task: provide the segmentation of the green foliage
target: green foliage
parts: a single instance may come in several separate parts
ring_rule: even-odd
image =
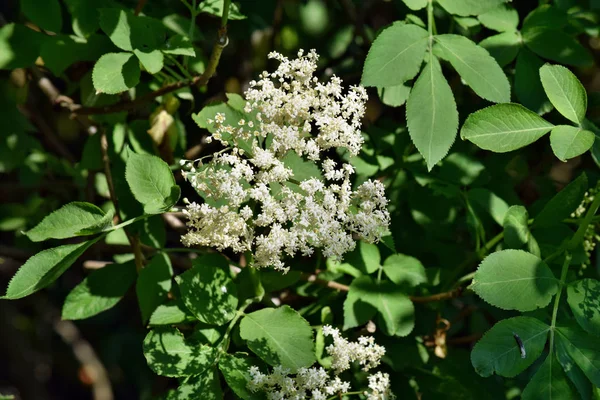
[[[196,345],[185,339],[181,333],[175,328],[169,327],[158,327],[151,330],[146,336],[143,344],[145,356],[149,366],[153,371],[162,376],[177,377],[201,374],[209,368],[214,362],[215,358],[214,349],[208,346],[202,345]]]
[[[354,280],[351,285],[346,299],[344,303],[344,329],[350,329],[364,324],[377,315],[378,324],[387,336],[407,336],[414,328],[414,306],[407,296],[398,290],[397,286],[389,282],[382,281],[378,282],[367,276],[363,276]]]
[[[401,23],[397,23],[382,31],[373,44],[365,61],[362,80],[363,86],[370,86],[387,87],[399,85],[415,77],[420,69],[428,44],[428,32],[418,26]]]
[[[275,366],[280,365],[294,372],[301,368],[308,367],[316,361],[314,349],[313,333],[308,322],[295,311],[286,305],[278,308],[266,308],[246,315],[240,322],[240,337],[246,341],[249,348],[266,363]]]
[[[138,63],[131,53],[119,52],[121,53],[109,53],[105,54],[99,59],[94,68],[92,77],[94,86],[97,92],[108,94],[114,94],[122,92],[134,87],[139,83],[140,77],[140,69]]]
[[[504,250],[491,254],[482,261],[474,276],[471,288],[485,301],[499,308],[508,310],[531,311],[548,305],[553,295],[557,292],[558,282],[546,263],[536,256],[521,250]],[[507,290],[511,290],[512,296],[506,296]]]
[[[501,103],[510,101],[510,85],[503,71],[496,61],[491,57],[487,51],[463,36],[457,35],[444,34],[435,36],[436,45],[434,48],[436,55],[450,62],[453,67],[460,75],[463,80],[481,97],[492,102]]]
[[[512,103],[495,105],[478,111],[470,115],[465,122],[460,133],[462,138],[472,142],[481,148],[497,152],[509,152],[528,145],[536,141],[552,129],[553,125],[521,105]]]
[[[29,239],[36,242],[51,239],[62,239],[76,236],[89,235],[101,232],[112,225],[112,213],[105,213],[104,211],[92,204],[83,202],[73,202],[64,206],[45,217],[40,223],[30,230],[25,233]]]
[[[181,293],[182,299],[185,305],[199,321],[212,325],[222,325],[231,320],[234,316],[238,305],[237,288],[225,270],[204,261],[200,258],[194,262],[193,268],[180,275],[176,279]]]
[[[550,329],[548,325],[534,318],[521,316],[502,320],[492,327],[475,346],[471,354],[471,360],[476,372],[480,375],[486,377],[495,373],[506,377],[513,377],[525,370],[541,355],[544,349]],[[522,358],[522,353],[515,339],[515,333],[521,339],[527,355]]]
[[[586,174],[582,174],[574,180],[548,201],[539,213],[535,217],[534,226],[541,227],[551,226],[559,223],[566,218],[568,218],[581,202],[588,187],[588,180]]]
[[[4,376],[0,380],[24,398],[51,392],[54,397],[82,397],[89,388],[61,375],[80,368],[80,339],[88,342],[107,372],[113,396],[172,399],[262,399],[279,395],[251,389],[252,374],[289,370],[291,379],[300,379],[305,368],[335,368],[325,324],[339,329],[346,340],[356,342],[361,335],[387,350],[377,369],[365,372],[357,361],[339,376],[353,387],[348,399],[375,396],[368,387],[372,372],[388,373],[396,399],[596,399],[600,393],[600,283],[595,246],[600,238],[599,129],[598,69],[593,56],[600,34],[600,2],[567,0],[524,2],[500,0],[293,1],[237,2],[219,0],[151,2],[114,0],[9,0],[0,17],[0,114],[4,133],[0,143],[0,234],[0,279],[8,283],[3,299],[16,300],[46,290],[6,307],[1,358],[18,372],[30,356],[20,350],[32,347],[37,358],[62,360],[48,380],[35,380],[34,394]],[[361,219],[373,200],[346,196],[369,179],[384,185],[390,223],[381,241],[370,244],[345,220],[356,247],[338,260],[299,245],[319,241],[317,228],[283,248],[269,223],[255,227],[251,245],[237,253],[230,248],[182,247],[189,207],[198,213],[203,204],[220,209],[220,229],[204,232],[209,224],[193,226],[197,234],[229,235],[246,222],[230,219],[241,207],[279,223],[299,207],[311,210],[298,223],[318,217],[317,202],[351,201],[351,218]],[[292,175],[291,181],[270,183],[269,193],[276,197],[290,192],[302,199],[274,211],[250,195],[237,203],[190,188],[188,170],[204,171],[216,154],[228,154],[234,142],[253,171],[276,132],[321,140],[324,126],[340,139],[350,130],[360,131],[364,142],[358,156],[334,147],[315,160],[300,145],[275,156]],[[369,97],[361,124],[334,125],[333,114],[351,115],[349,109],[325,108],[317,120],[304,121],[309,103],[278,98],[278,89],[297,83],[275,80],[264,111],[247,113],[244,91],[278,63],[266,57],[273,50],[292,58],[299,49],[313,49],[320,55],[314,76],[304,84],[347,105],[347,90],[326,94],[332,75],[348,86],[362,83]],[[266,237],[268,251],[281,252],[289,272],[256,267],[255,242]],[[356,173],[348,180],[332,178],[320,170],[324,159],[352,166]],[[308,199],[299,182],[313,177],[334,191]],[[65,346],[49,347],[40,335],[53,329],[74,349],[74,358]],[[263,123],[271,105],[296,113],[274,125]],[[214,115],[221,113],[232,130],[220,132],[226,144],[208,138],[218,130]],[[257,132],[234,141],[234,128],[253,125]],[[259,186],[264,177],[241,181],[243,188]],[[222,165],[226,174],[240,174],[240,166]],[[215,194],[231,183],[209,182]],[[295,234],[285,222],[279,227],[292,238]]]
[[[26,17],[42,29],[57,33],[61,32],[62,22],[61,7],[58,0],[48,0],[40,3],[34,0],[23,0],[20,2],[21,6],[21,10]]]
[[[25,297],[52,284],[58,278],[94,243],[99,239],[99,238],[75,244],[64,245],[42,251],[28,259],[26,263],[22,265],[10,281],[4,298],[13,300]]]
[[[155,255],[139,274],[136,285],[136,291],[143,322],[146,322],[157,308],[160,305],[165,301],[172,286],[172,281],[173,271],[170,260],[165,254]]]
[[[148,214],[158,214],[167,211],[176,203],[180,196],[181,190],[176,184],[172,173],[167,163],[155,156],[151,155],[139,155],[130,151],[126,164],[125,175],[133,196],[144,206],[144,212]]]
[[[537,371],[523,392],[522,399],[542,399],[565,398],[577,398],[577,394],[573,387],[570,385],[564,370],[553,355],[549,354]]]
[[[588,278],[572,282],[567,288],[567,301],[576,320],[583,329],[593,335],[600,336],[600,308],[597,303],[600,299],[600,281]]]
[[[123,264],[111,264],[99,270],[93,272],[71,291],[65,300],[62,311],[62,319],[69,320],[85,319],[98,314],[115,306],[122,298],[135,281],[136,277],[135,263],[132,260]]]
[[[426,161],[429,170],[446,156],[455,139],[458,126],[458,114],[452,92],[443,75],[438,60],[432,55],[427,65],[421,73],[409,95],[406,108],[407,125],[413,142]]]
[[[573,73],[566,68],[561,66],[545,64],[540,70],[540,78],[545,91],[550,101],[554,106],[564,117],[577,124],[581,125],[585,117],[587,106],[587,96],[583,86]]]

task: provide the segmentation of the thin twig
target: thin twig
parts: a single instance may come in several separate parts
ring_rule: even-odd
[[[463,294],[464,288],[460,287],[450,291],[428,296],[410,296],[409,298],[415,303],[423,303],[441,301],[447,300],[459,297]],[[334,281],[330,281],[318,278],[316,274],[302,274],[302,279],[308,282],[314,283],[322,286],[345,292],[348,292],[350,288],[349,286]]]
[[[111,201],[115,209],[115,223],[117,224],[121,222],[120,210],[118,200],[114,186],[110,165],[110,161],[108,153],[108,143],[105,130],[103,129],[101,133],[101,145],[102,159]],[[129,242],[134,253],[136,268],[138,272],[143,268],[145,258],[142,252],[139,238],[137,236],[131,235],[125,231]]]
[[[180,81],[164,86],[159,89],[139,97],[132,101],[124,101],[109,105],[97,107],[87,107],[67,101],[62,101],[60,105],[75,114],[80,115],[106,114],[123,111],[129,111],[149,102],[157,97],[183,88],[197,85],[200,86],[205,86],[215,73],[223,50],[228,45],[227,26],[223,25],[219,30],[218,39],[213,48],[209,61],[203,74],[193,77],[192,79]]]
[[[134,14],[136,15],[136,16],[140,14],[147,2],[147,0],[138,0],[138,2],[136,6]]]

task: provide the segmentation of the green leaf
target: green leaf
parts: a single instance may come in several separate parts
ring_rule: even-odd
[[[514,377],[523,371],[539,357],[544,349],[550,327],[537,319],[530,317],[519,316],[500,321],[484,334],[474,347],[471,354],[471,362],[477,373],[484,377],[488,377],[495,373],[505,377]],[[522,342],[526,352],[526,357],[522,359],[520,349],[513,334],[518,335]]]
[[[583,198],[588,187],[588,180],[586,174],[582,174],[556,194],[544,207],[535,218],[533,226],[538,227],[546,227],[561,223],[565,218],[569,218],[572,212],[576,210]]]
[[[558,340],[556,342],[555,352],[556,356],[564,371],[581,395],[582,400],[592,400],[592,385],[583,372],[569,355],[564,341]]]
[[[247,385],[251,378],[249,373],[250,367],[257,365],[257,360],[245,356],[244,353],[229,354],[225,353],[220,359],[219,364],[219,368],[224,377],[227,384],[234,393],[242,399],[246,400],[250,400],[259,398],[258,394],[256,394],[248,389]]]
[[[62,319],[69,320],[85,319],[98,314],[115,306],[121,299],[135,281],[137,276],[135,264],[132,260],[123,264],[110,264],[98,270],[94,271],[70,292],[65,300],[62,311]]]
[[[523,37],[525,44],[534,52],[541,57],[563,64],[578,66],[588,66],[593,63],[593,59],[589,52],[574,38],[562,31],[543,28],[536,28],[524,32]]]
[[[480,148],[500,153],[512,151],[528,145],[534,142],[551,130],[554,126],[533,112],[518,104],[509,103],[490,106],[469,115],[461,130],[461,138],[471,141]]]
[[[471,288],[485,301],[496,307],[507,310],[531,311],[548,305],[553,295],[557,292],[558,282],[547,264],[538,257],[521,250],[503,250],[491,254],[481,262],[475,274]]]
[[[34,0],[20,0],[21,10],[25,16],[40,28],[51,32],[58,33],[61,31],[62,23],[62,14],[60,4],[58,0],[46,0],[42,1]]]
[[[143,348],[144,355],[150,368],[158,375],[172,377],[186,376],[200,374],[209,368],[215,361],[215,350],[211,347],[189,343],[177,329],[172,327],[156,327],[149,332],[144,339]]]
[[[539,69],[543,66],[544,62],[532,52],[526,48],[521,48],[517,57],[515,70],[514,91],[517,99],[525,106],[537,114],[544,114],[552,109],[552,105],[545,94],[539,75]]]
[[[164,57],[163,53],[159,50],[153,50],[146,52],[134,48],[133,52],[140,61],[143,66],[147,72],[151,74],[155,74],[162,70],[164,63]]]
[[[86,38],[95,33],[99,27],[99,8],[103,6],[104,1],[98,1],[90,2],[86,0],[63,0],[71,16],[72,26],[73,32],[78,36],[82,38]]]
[[[564,346],[566,351],[596,388],[600,386],[600,342],[597,337],[592,336],[576,327],[565,327],[557,327],[556,340]]]
[[[223,6],[224,2],[221,0],[205,0],[199,4],[198,9],[199,13],[207,13],[216,17],[221,18],[223,13]],[[240,12],[238,5],[231,1],[229,9],[228,18],[230,20],[240,20],[248,18]]]
[[[139,155],[130,151],[128,160],[127,158],[125,176],[130,189],[135,198],[144,205],[144,212],[148,214],[158,214],[169,210],[177,201],[180,195],[180,190],[176,183],[168,164],[158,157],[144,154]]]
[[[576,157],[586,152],[593,146],[595,139],[595,135],[593,132],[576,127],[565,125],[559,125],[552,129],[550,137],[550,141],[552,149],[557,158],[563,161]]]
[[[285,305],[276,309],[272,308],[263,309],[246,315],[240,323],[240,337],[246,341],[249,348],[264,361],[272,366],[280,365],[294,373],[300,368],[311,366],[316,360],[314,349],[313,332],[308,322],[289,306]]]
[[[200,375],[190,377],[178,386],[176,393],[176,399],[187,400],[193,399],[212,400],[220,400],[224,398],[217,371],[215,365],[205,371]]]
[[[508,248],[517,249],[521,248],[528,242],[530,234],[528,224],[528,213],[525,207],[517,205],[509,207],[503,222],[504,232],[504,240]]]
[[[439,62],[434,56],[430,54],[430,59],[415,83],[407,101],[406,110],[407,123],[411,139],[421,154],[425,159],[429,170],[446,156],[455,139],[458,128],[458,114],[452,90],[443,76]]]
[[[167,41],[162,49],[163,53],[175,55],[181,55],[193,57],[197,57],[194,49],[193,44],[190,39],[182,35],[174,35]]]
[[[11,69],[27,67],[34,63],[40,54],[41,45],[45,42],[46,38],[44,35],[29,28],[23,25],[11,23],[7,24],[0,28],[0,69]]]
[[[184,304],[201,322],[213,325],[222,325],[231,320],[235,315],[238,303],[237,292],[236,286],[225,270],[213,265],[208,265],[200,259],[199,261],[195,260],[193,264],[193,268],[176,277]]]
[[[414,287],[427,282],[427,277],[425,269],[419,260],[413,257],[401,254],[395,254],[388,257],[383,264],[383,270],[391,281],[398,285],[407,285],[411,287]]]
[[[104,54],[110,52],[114,48],[110,41],[103,35],[97,35],[93,34],[86,39],[77,36],[57,35],[46,38],[42,46],[40,55],[44,61],[44,65],[58,77],[71,65],[79,61],[96,61]]]
[[[139,83],[140,73],[139,65],[137,61],[131,53],[106,53],[96,63],[93,70],[92,77],[94,87],[98,93],[115,94],[120,93],[134,87]]]
[[[378,88],[378,94],[383,104],[393,107],[400,107],[405,103],[408,98],[411,88],[411,87],[405,84],[400,84],[402,85],[390,86]]]
[[[286,167],[291,169],[293,173],[293,178],[299,182],[313,178],[323,181],[320,168],[314,162],[309,160],[305,160],[294,151],[290,150],[281,160]]]
[[[100,10],[100,27],[108,36],[114,44],[122,50],[129,51],[139,50],[144,52],[148,52],[160,48],[164,44],[166,32],[162,22],[146,16],[136,16],[132,13],[118,8],[106,8]]]
[[[581,125],[585,117],[587,106],[587,95],[584,87],[575,75],[568,69],[559,65],[555,65],[545,64],[539,71],[540,76],[543,87],[549,99],[554,106],[564,117],[577,124]]]
[[[386,87],[400,85],[414,77],[418,72],[422,63],[428,43],[428,35],[427,31],[415,25],[409,25],[402,23],[394,23],[379,34],[371,46],[364,65],[362,80],[362,85],[369,86]]]
[[[506,213],[509,208],[508,204],[502,199],[489,190],[481,188],[475,188],[470,190],[467,194],[470,203],[474,204],[490,214],[491,216],[498,225],[503,226]]]
[[[344,305],[344,330],[364,324],[377,313],[377,324],[387,336],[408,336],[414,327],[414,306],[408,297],[402,292],[398,286],[386,281],[377,282],[368,276],[362,276],[353,280]]]
[[[48,286],[64,273],[90,246],[100,239],[96,238],[85,242],[74,244],[65,245],[41,251],[27,260],[19,269],[9,282],[6,294],[3,298],[12,300],[22,298]]]
[[[488,37],[479,43],[479,45],[489,52],[491,56],[495,59],[500,66],[505,66],[511,63],[517,56],[521,47],[521,40],[520,35],[516,32],[508,31],[492,36]]]
[[[172,286],[172,280],[173,272],[170,260],[166,254],[159,253],[140,271],[136,286],[136,291],[143,322],[146,322],[159,305],[163,304]]]
[[[438,3],[448,12],[452,14],[464,16],[477,15],[484,13],[497,7],[501,4],[505,2],[505,0],[437,0]]]
[[[110,219],[106,220],[106,214],[99,208],[93,204],[82,202],[72,202],[51,213],[43,219],[40,223],[30,230],[24,233],[28,238],[35,242],[43,241],[49,239],[62,239],[77,236],[93,234],[100,232],[107,227],[111,226],[112,222]],[[91,226],[97,228],[90,231]],[[84,231],[84,233],[79,232]]]
[[[568,17],[566,13],[558,8],[548,4],[541,5],[536,8],[526,16],[523,22],[523,31],[526,32],[533,29],[545,28],[550,29],[557,29],[555,30],[563,29],[568,23]]]
[[[522,394],[522,400],[563,399],[574,399],[578,397],[576,392],[570,385],[566,375],[561,366],[552,353],[546,357],[546,359],[526,386]]]
[[[593,335],[600,336],[600,281],[587,278],[570,283],[567,287],[567,300],[575,318],[579,325],[585,330]]]
[[[403,1],[406,5],[406,6],[412,10],[419,10],[427,6],[428,0],[403,0]]]
[[[154,311],[150,317],[148,324],[149,326],[170,325],[194,321],[195,319],[193,315],[186,309],[179,299],[170,301],[165,304],[159,305]]]
[[[358,245],[361,257],[365,271],[368,274],[372,273],[376,271],[380,268],[381,260],[380,252],[378,248],[375,244],[371,244],[363,241],[360,241]]]
[[[479,21],[487,28],[501,32],[515,32],[519,23],[519,16],[516,10],[506,4],[499,4],[498,6],[478,16]]]
[[[444,34],[435,36],[436,45],[434,50],[438,56],[450,62],[461,77],[475,92],[479,96],[487,100],[498,103],[510,102],[510,85],[507,78],[502,69],[488,51],[463,36],[450,34]]]

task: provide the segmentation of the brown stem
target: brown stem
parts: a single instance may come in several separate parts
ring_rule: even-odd
[[[415,303],[423,303],[441,301],[447,300],[455,298],[460,297],[463,291],[462,287],[446,292],[440,293],[434,295],[428,296],[410,296],[411,301]]]
[[[349,290],[349,286],[333,281],[329,281],[319,278],[314,274],[303,274],[301,278],[309,282],[316,283],[316,284],[334,289],[346,292],[350,291]]]
[[[138,2],[136,6],[134,14],[137,16],[138,15],[139,15],[146,4],[147,2],[147,0],[138,0]]]
[[[115,223],[120,223],[121,219],[119,205],[115,190],[110,167],[110,161],[108,153],[108,142],[104,128],[101,132],[101,145],[102,159],[111,201],[115,209]],[[134,253],[136,268],[138,272],[143,268],[145,259],[141,249],[141,244],[139,239],[137,236],[131,235],[125,231],[131,246]]]
[[[429,296],[410,296],[409,298],[415,303],[423,303],[441,301],[447,300],[459,297],[462,295],[463,289],[462,287],[450,291],[437,294]],[[345,292],[348,292],[350,287],[347,285],[342,284],[334,281],[330,281],[319,278],[314,274],[303,274],[302,279],[308,282],[314,283],[323,286],[338,290]]]

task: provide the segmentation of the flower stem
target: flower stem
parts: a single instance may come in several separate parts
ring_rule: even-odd
[[[572,257],[570,253],[566,251],[565,255],[565,259],[562,267],[561,274],[558,291],[555,297],[551,322],[550,337],[550,352],[553,352],[554,339],[556,322],[558,310],[559,305],[562,292],[565,282],[567,273],[570,263]]]

